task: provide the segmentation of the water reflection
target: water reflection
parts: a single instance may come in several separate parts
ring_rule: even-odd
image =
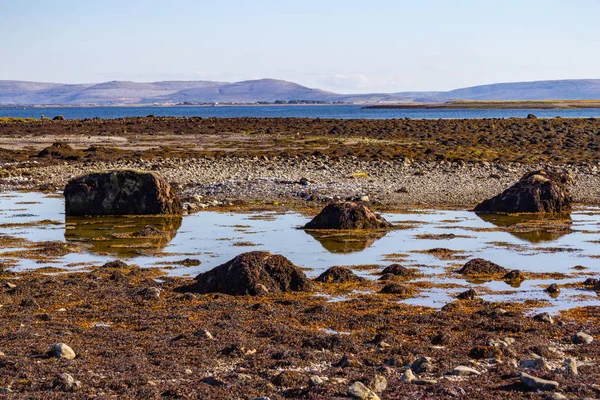
[[[507,232],[520,239],[525,240],[531,243],[539,243],[558,240],[561,237],[572,233],[572,220],[570,214],[495,214],[479,213],[475,214],[484,221],[504,229]]]
[[[108,254],[126,257],[131,257],[139,254],[144,251],[165,248],[175,236],[182,223],[182,216],[128,216],[126,217],[67,217],[65,227],[65,240],[70,241],[88,243],[90,251],[100,254]]]
[[[346,253],[363,251],[371,246],[376,241],[384,237],[389,232],[376,230],[372,231],[364,231],[358,232],[354,231],[332,230],[305,230],[305,232],[319,242],[323,248],[332,253]]]

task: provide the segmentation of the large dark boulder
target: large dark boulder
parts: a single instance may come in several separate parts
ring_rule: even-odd
[[[182,204],[178,196],[164,178],[153,172],[148,172],[129,170],[117,170],[108,172],[91,173],[76,178],[67,183],[64,191],[65,201],[65,211],[67,216],[101,215],[156,215],[160,214],[173,215],[180,215],[183,211]]]
[[[351,202],[339,202],[329,204],[312,220],[303,227],[306,229],[373,229],[390,228],[392,225],[382,217],[374,212],[364,205]]]
[[[572,183],[571,177],[567,174],[546,170],[540,170],[527,173],[515,184],[500,194],[477,205],[474,210],[475,212],[488,213],[559,213],[570,212],[572,199],[568,185]]]
[[[236,295],[264,295],[270,293],[274,293],[298,291],[308,291],[312,289],[312,284],[302,271],[284,256],[276,255],[263,251],[255,251],[242,254],[225,263],[197,276],[196,283],[186,289],[189,291],[203,293],[211,293],[215,292]]]

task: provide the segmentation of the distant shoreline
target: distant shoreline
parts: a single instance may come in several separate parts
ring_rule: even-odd
[[[209,108],[230,107],[295,107],[318,106],[364,106],[367,104],[354,104],[350,103],[326,104],[263,104],[249,103],[245,104],[242,103],[238,104],[220,104],[216,105],[206,104],[170,104],[166,105],[148,104],[130,104],[90,105],[0,105],[0,109],[10,109],[33,108],[37,109],[56,108],[71,108],[75,109],[80,108],[159,108],[184,107],[194,108],[201,107]]]
[[[364,109],[553,109],[600,108],[600,100],[583,100],[579,101],[565,100],[556,100],[554,101],[483,101],[479,102],[471,101],[459,101],[443,103],[415,103],[393,104],[375,104],[362,107]]]

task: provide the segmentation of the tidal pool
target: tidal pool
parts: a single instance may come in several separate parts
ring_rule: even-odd
[[[545,300],[544,308],[551,311],[582,305],[600,305],[600,299],[594,291],[565,286],[557,298],[550,297],[542,289],[553,282],[562,285],[579,282],[600,272],[600,207],[577,207],[571,215],[545,219],[492,216],[481,217],[470,211],[442,210],[416,210],[405,213],[384,214],[385,218],[398,225],[398,229],[375,233],[366,237],[337,232],[306,232],[299,228],[311,218],[296,212],[237,213],[205,211],[179,218],[137,217],[84,218],[66,219],[64,215],[64,200],[58,195],[49,196],[38,193],[5,193],[0,196],[0,238],[4,244],[0,249],[0,262],[17,271],[49,267],[75,270],[117,259],[147,267],[163,267],[171,275],[194,276],[247,251],[264,250],[284,255],[294,263],[305,268],[307,275],[314,277],[333,265],[354,266],[377,264],[383,268],[393,262],[418,269],[424,276],[417,281],[434,284],[405,303],[439,307],[454,299],[453,295],[472,287],[486,300],[495,301]],[[541,275],[514,287],[503,281],[473,282],[454,272],[470,259],[476,257],[484,258],[510,269],[516,269]],[[63,242],[68,254],[39,258],[27,252],[38,242]],[[355,273],[376,280],[380,269],[356,268]],[[432,249],[448,249],[450,257],[442,257]],[[149,226],[161,234],[157,236]]]

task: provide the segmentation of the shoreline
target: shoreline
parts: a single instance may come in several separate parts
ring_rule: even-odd
[[[214,160],[207,159],[78,163],[42,166],[31,165],[16,171],[0,180],[0,190],[4,192],[15,190],[61,190],[69,179],[92,170],[125,169],[152,170],[162,175],[181,192],[184,198],[202,197],[198,204],[259,204],[267,205],[277,203],[299,208],[316,208],[329,201],[338,200],[363,201],[374,206],[389,209],[401,209],[407,207],[444,207],[470,209],[478,203],[501,192],[510,186],[528,171],[550,167],[546,165],[532,165],[485,163],[457,163],[373,161],[369,162],[346,159],[333,162],[318,159],[310,160],[278,160],[274,163],[263,159],[222,158]],[[600,199],[596,188],[600,186],[600,169],[595,166],[553,165],[552,169],[565,170],[573,176],[572,194],[575,203],[589,205],[600,205]]]

